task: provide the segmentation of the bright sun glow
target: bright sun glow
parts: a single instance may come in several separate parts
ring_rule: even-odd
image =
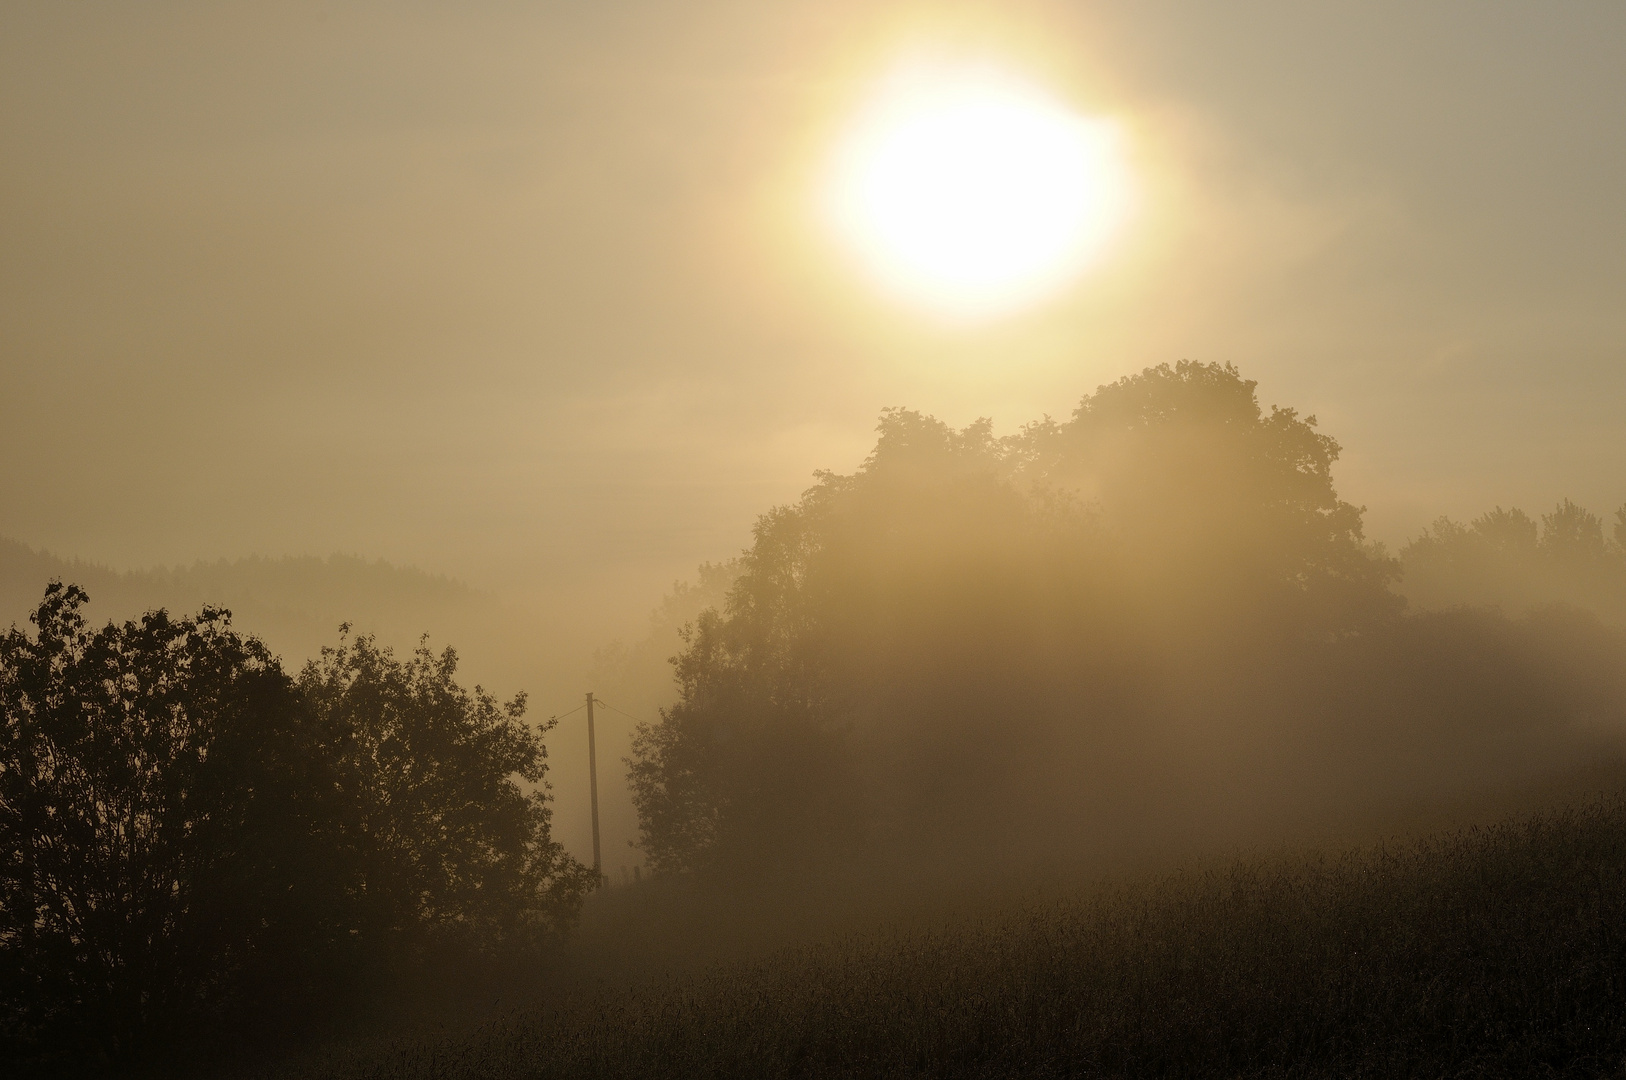
[[[1129,210],[1129,183],[1115,126],[1080,116],[1035,86],[988,66],[914,66],[890,78],[839,149],[826,206],[837,229],[887,289],[944,314],[968,320],[1000,314],[1051,293],[1096,259]]]

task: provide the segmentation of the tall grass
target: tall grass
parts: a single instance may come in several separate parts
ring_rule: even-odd
[[[1509,1077],[1618,1075],[1626,1058],[1626,802],[1617,799],[1415,842],[1336,855],[1256,860],[1012,909],[999,916],[931,929],[901,929],[778,953],[768,959],[656,985],[617,989],[516,1014],[453,1037],[415,1039],[332,1056],[281,1075],[342,1080],[399,1078],[848,1077]]]

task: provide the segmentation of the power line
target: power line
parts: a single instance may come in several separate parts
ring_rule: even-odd
[[[644,723],[649,722],[644,718],[630,713],[620,709],[606,702],[601,698],[595,697],[594,702],[597,705],[608,709],[628,718],[640,723]]]

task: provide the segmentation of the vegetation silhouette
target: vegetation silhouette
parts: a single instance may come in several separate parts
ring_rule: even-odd
[[[1338,498],[1331,476],[1339,445],[1290,408],[1261,409],[1252,383],[1228,366],[1183,363],[1152,368],[1089,394],[1066,423],[1048,419],[998,439],[985,419],[959,430],[907,409],[884,412],[875,449],[854,475],[823,474],[798,503],[763,515],[723,605],[696,618],[675,663],[677,702],[639,732],[628,769],[652,868],[756,880],[855,859],[907,877],[1071,859],[1176,853],[1376,823],[1402,806],[1490,793],[1618,752],[1624,712],[1621,635],[1582,610],[1541,610],[1516,619],[1488,611],[1408,612],[1392,588],[1402,564],[1362,536],[1361,509]],[[1561,507],[1541,541],[1567,564],[1603,557],[1594,519]]]
[[[546,1004],[469,1036],[331,1056],[315,1075],[1296,1075],[1591,1074],[1622,1061],[1620,907],[1626,816],[1619,801],[1334,858],[1261,856],[1198,875],[1144,876],[1262,846],[1372,838],[1408,821],[1488,814],[1620,776],[1626,753],[1626,532],[1567,500],[1539,519],[1501,508],[1464,526],[1443,519],[1391,557],[1332,482],[1340,447],[1309,415],[1259,404],[1255,385],[1229,366],[1179,362],[1100,386],[1064,422],[1047,418],[1001,438],[984,419],[959,430],[907,408],[883,412],[874,451],[851,476],[824,472],[798,502],[762,515],[748,550],[667,597],[642,644],[600,652],[597,667],[644,700],[671,640],[674,701],[637,731],[627,768],[650,878],[607,890],[552,837],[543,726],[526,726],[525,704],[459,685],[453,650],[396,653],[350,628],[295,673],[218,607],[91,628],[80,587],[52,583],[25,630],[0,637],[0,1065],[20,1075],[75,1075],[92,1069],[218,1072],[234,1050],[291,1049],[387,1030],[378,1001],[438,986],[437,1006],[503,985]],[[181,575],[201,588],[251,580],[270,612],[284,584],[321,575],[465,603],[459,586],[384,566],[335,560],[216,564]],[[768,957],[662,987],[657,977],[677,967],[923,907],[939,922]],[[1007,902],[1044,873],[1077,887],[1043,909]],[[993,896],[998,915],[973,926],[962,911]]]
[[[373,907],[374,927],[413,940],[423,932],[465,934],[475,946],[504,948],[556,939],[572,922],[584,891],[593,884],[591,870],[571,859],[551,836],[543,736],[556,722],[526,726],[524,694],[503,705],[479,687],[469,691],[456,683],[457,656],[450,647],[435,655],[424,643],[404,661],[365,636],[326,649],[302,670],[295,684],[319,728],[337,733],[341,741],[335,759],[341,788],[349,795],[354,830],[368,842],[354,859],[353,871]]]
[[[0,639],[0,859],[0,993],[8,1067],[68,1075],[96,1067],[178,1069],[192,1053],[205,1060],[227,1034],[239,1046],[283,1038],[381,979],[410,977],[440,950],[537,950],[570,925],[591,876],[551,839],[544,789],[523,792],[516,780],[542,785],[546,772],[542,733],[522,724],[523,697],[501,707],[485,692],[457,686],[455,653],[420,650],[404,662],[364,637],[328,650],[293,679],[259,641],[233,631],[228,612],[206,608],[197,618],[177,619],[160,610],[133,622],[91,629],[80,614],[84,591],[57,583],[47,587],[30,635],[14,628]]]
[[[1607,535],[1603,518],[1565,498],[1538,522],[1520,509],[1498,507],[1463,525],[1444,516],[1399,552],[1406,569],[1404,591],[1414,605],[1430,608],[1461,606],[1496,607],[1514,615],[1558,602],[1591,612],[1616,625],[1626,625],[1626,506],[1617,510]]]

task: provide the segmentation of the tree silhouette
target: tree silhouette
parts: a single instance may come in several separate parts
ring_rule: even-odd
[[[180,620],[158,610],[136,621],[90,630],[78,609],[88,598],[78,587],[51,584],[33,618],[34,636],[12,628],[0,643],[0,998],[6,1054],[13,1065],[171,1063],[218,1032],[276,1034],[277,1026],[325,1004],[372,971],[398,978],[428,946],[495,954],[552,942],[573,918],[592,873],[564,854],[549,832],[542,733],[523,725],[523,695],[502,707],[485,691],[457,686],[455,653],[419,650],[403,662],[364,637],[327,650],[294,681],[259,641],[232,630],[229,613],[213,609]]]
[[[1184,572],[1172,581],[1188,600],[1205,594],[1224,618],[1235,617],[1238,605],[1291,604],[1299,610],[1288,623],[1308,630],[1308,619],[1327,631],[1342,632],[1394,614],[1398,609],[1386,586],[1397,576],[1396,563],[1363,544],[1362,510],[1338,498],[1330,472],[1341,451],[1336,440],[1316,430],[1317,421],[1290,408],[1261,409],[1254,381],[1242,379],[1234,367],[1184,361],[1152,368],[1102,387],[1082,401],[1069,423],[1034,426],[1023,439],[1028,474],[1045,485],[1076,491],[1098,506],[1114,527],[1145,556],[1136,561],[1160,577],[1178,565]]]
[[[259,642],[232,631],[228,613],[207,608],[196,619],[174,619],[162,611],[93,632],[77,611],[87,596],[75,587],[52,584],[33,617],[37,637],[13,629],[0,639],[0,702],[5,724],[0,760],[0,834],[4,843],[4,881],[0,901],[0,952],[6,957],[4,995],[13,1038],[60,1046],[87,1039],[108,1060],[134,1059],[173,1039],[183,1025],[227,1007],[249,971],[286,963],[280,948],[294,938],[306,953],[343,933],[346,912],[333,835],[341,821],[320,728],[308,722],[292,683]]]
[[[1072,813],[1118,789],[1106,776],[1083,799],[1072,789],[1130,750],[1122,732],[1149,739],[1159,701],[1236,677],[1238,652],[1266,659],[1382,626],[1401,606],[1388,589],[1396,564],[1363,541],[1359,509],[1337,498],[1330,475],[1339,446],[1291,409],[1261,410],[1252,384],[1230,367],[1185,363],[1146,370],[1087,396],[1068,423],[1046,420],[1000,440],[985,419],[959,430],[908,409],[883,412],[874,451],[853,476],[824,473],[798,503],[763,515],[724,608],[696,619],[676,663],[678,700],[658,724],[639,729],[629,773],[651,865],[666,870],[805,861],[885,834],[916,847],[1017,821]]]
[[[1527,612],[1557,602],[1584,608],[1616,624],[1626,624],[1626,548],[1621,542],[1626,526],[1617,526],[1613,540],[1605,537],[1603,519],[1566,498],[1537,521],[1519,509],[1496,508],[1464,525],[1443,516],[1400,552],[1405,567],[1404,590],[1416,606],[1435,609],[1461,605],[1499,607],[1511,613]],[[1615,514],[1618,522],[1626,522],[1625,508]]]
[[[1601,518],[1566,498],[1549,514],[1543,515],[1541,546],[1550,556],[1562,562],[1573,564],[1595,563],[1605,558],[1608,552]]]
[[[551,836],[543,736],[552,722],[535,729],[525,726],[523,693],[504,705],[479,687],[469,691],[456,684],[457,653],[449,647],[436,656],[423,643],[404,660],[366,635],[326,649],[300,672],[296,686],[320,727],[335,734],[333,768],[346,795],[358,883],[373,930],[393,934],[453,933],[492,948],[557,935],[571,923],[592,872],[568,856]]]

